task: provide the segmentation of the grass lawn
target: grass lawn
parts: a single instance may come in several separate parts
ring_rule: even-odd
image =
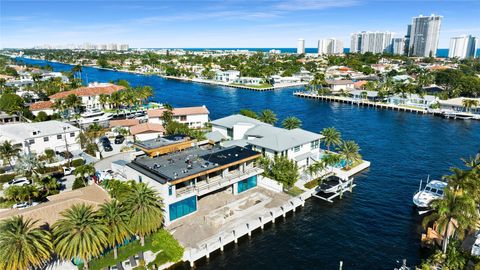
[[[100,270],[106,267],[115,265],[119,262],[122,262],[128,260],[128,258],[137,254],[141,251],[145,252],[149,250],[155,253],[161,251],[161,252],[157,254],[156,259],[148,265],[161,265],[168,262],[176,262],[181,260],[183,256],[183,247],[166,231],[162,229],[148,237],[145,238],[145,246],[142,247],[139,240],[136,240],[118,249],[118,257],[115,261],[113,254],[113,250],[110,251],[103,256],[90,261],[89,269],[94,270]],[[77,269],[83,269],[83,265],[79,265]],[[138,269],[143,269],[140,265]]]
[[[292,187],[287,189],[284,189],[284,192],[291,196],[295,197],[298,196],[304,192],[305,191],[295,186]]]

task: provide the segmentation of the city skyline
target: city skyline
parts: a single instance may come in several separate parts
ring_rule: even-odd
[[[421,15],[439,14],[444,17],[440,33],[439,48],[448,48],[451,37],[465,35],[480,36],[480,26],[472,24],[480,10],[480,3],[473,1],[459,1],[451,2],[431,0],[420,3],[390,1],[332,0],[317,1],[313,0],[240,2],[236,1],[222,2],[218,1],[182,2],[180,10],[178,2],[127,1],[97,1],[93,0],[72,2],[52,1],[13,1],[7,0],[2,3],[0,25],[0,47],[32,47],[45,44],[58,45],[90,43],[125,43],[134,48],[156,47],[163,48],[193,48],[197,47],[224,48],[294,48],[299,37],[305,39],[305,48],[316,48],[318,40],[335,37],[349,45],[349,34],[362,31],[372,31],[393,32],[396,38],[403,37],[406,33],[406,26],[411,23],[412,18]]]

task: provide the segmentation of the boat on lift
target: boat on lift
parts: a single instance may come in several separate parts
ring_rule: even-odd
[[[427,183],[422,189],[422,181],[420,181],[419,189],[417,193],[413,197],[413,203],[418,210],[418,213],[421,215],[425,214],[431,211],[431,202],[438,199],[442,199],[444,196],[444,189],[447,187],[448,183],[440,180],[429,180],[429,176],[427,179]]]

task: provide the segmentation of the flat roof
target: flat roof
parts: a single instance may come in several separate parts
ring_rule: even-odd
[[[260,153],[243,147],[235,146],[225,148],[216,146],[211,148],[204,148],[196,147],[186,150],[152,158],[145,156],[138,157],[133,161],[126,165],[163,184],[167,182],[177,181],[181,182],[182,179],[189,179],[198,174],[203,175],[217,170],[227,165],[236,163],[246,159],[253,159],[259,156]]]
[[[190,139],[191,138],[186,135],[181,134],[179,135],[170,135],[158,138],[143,141],[135,142],[134,145],[147,150],[151,150],[166,146],[175,144],[177,143],[189,141]]]

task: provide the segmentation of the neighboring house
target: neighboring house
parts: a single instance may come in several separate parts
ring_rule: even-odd
[[[200,106],[196,107],[192,107],[174,108],[172,112],[172,120],[188,125],[188,127],[197,129],[205,127],[209,120],[209,112],[206,106]],[[163,114],[167,109],[153,109],[147,111],[148,119],[148,123],[156,123],[163,124],[163,119],[162,121]]]
[[[24,153],[28,153],[33,152],[37,154],[43,154],[46,149],[50,149],[61,152],[66,150],[71,151],[82,150],[77,138],[80,132],[80,129],[67,123],[54,120],[51,121],[27,123],[19,123],[0,126],[0,141],[10,141],[15,145],[20,145]]]
[[[404,96],[402,95],[397,95],[391,96],[387,98],[387,103],[388,103],[396,105],[404,105],[409,106],[426,109],[430,108],[431,105],[438,102],[439,100],[438,98],[434,96],[428,95],[421,96],[417,94],[405,94]]]
[[[283,77],[279,75],[274,75],[270,77],[270,80],[273,81],[274,84],[279,84],[294,83],[298,83],[302,82],[302,78],[300,77],[296,77],[292,76],[288,77]]]
[[[20,116],[16,114],[11,114],[11,115],[6,113],[2,111],[0,111],[0,125],[15,123],[20,122]]]
[[[233,82],[240,77],[240,71],[233,70],[229,70],[227,71],[217,71],[215,75],[215,80],[227,83]]]
[[[234,196],[257,186],[257,179],[264,170],[255,165],[255,160],[262,155],[258,152],[238,146],[226,148],[215,146],[206,148],[200,147],[191,147],[178,152],[173,147],[170,153],[154,157],[145,155],[138,157],[125,167],[125,173],[128,179],[146,183],[157,190],[165,206],[165,224],[168,225],[177,220],[197,212],[201,206],[198,202],[199,198],[222,192],[231,192]]]
[[[242,115],[233,115],[210,122],[212,125],[212,132],[218,132],[225,137],[235,142],[224,142],[228,145],[249,145],[255,150],[262,153],[265,156],[272,158],[277,155],[288,157],[291,160],[295,161],[300,168],[310,165],[320,157],[320,139],[323,137],[319,134],[299,129],[295,129],[289,130],[276,127]]]
[[[459,98],[454,98],[446,100],[439,100],[440,108],[444,110],[451,110],[459,112],[468,112],[476,114],[480,114],[480,98],[471,98],[457,97]],[[476,100],[478,105],[476,106],[472,106],[471,108],[467,109],[464,105],[464,100],[466,100],[467,99],[472,100]]]
[[[44,112],[48,115],[52,115],[54,112],[55,111],[53,107],[54,103],[52,101],[48,100],[49,101],[41,101],[34,103],[29,106],[30,111],[36,116],[41,112],[43,111]]]
[[[349,91],[354,89],[354,82],[350,80],[328,80],[326,81],[330,88],[332,93],[339,93],[343,91]]]
[[[262,84],[264,80],[262,78],[254,77],[239,77],[233,82],[237,84],[250,85],[260,85]]]
[[[121,120],[110,120],[109,123],[109,128],[113,130],[116,128],[123,128],[127,129],[130,133],[130,128],[134,126],[136,126],[140,124],[140,120],[138,119],[123,119]]]
[[[125,87],[112,84],[108,83],[92,83],[85,87],[81,87],[76,89],[60,92],[50,96],[50,100],[53,102],[57,99],[63,99],[72,94],[81,97],[82,101],[82,106],[86,109],[102,109],[102,105],[99,98],[101,94],[110,95],[114,93],[125,89]],[[105,108],[111,108],[109,104],[105,104]]]
[[[380,101],[380,100],[378,96],[378,91],[357,90],[354,90],[349,92],[349,95],[353,98],[357,100],[363,100],[376,101]]]
[[[154,123],[143,123],[141,124],[136,125],[130,127],[130,134],[134,136],[134,140],[143,141],[149,140],[161,137],[165,134],[165,130],[162,124]]]

